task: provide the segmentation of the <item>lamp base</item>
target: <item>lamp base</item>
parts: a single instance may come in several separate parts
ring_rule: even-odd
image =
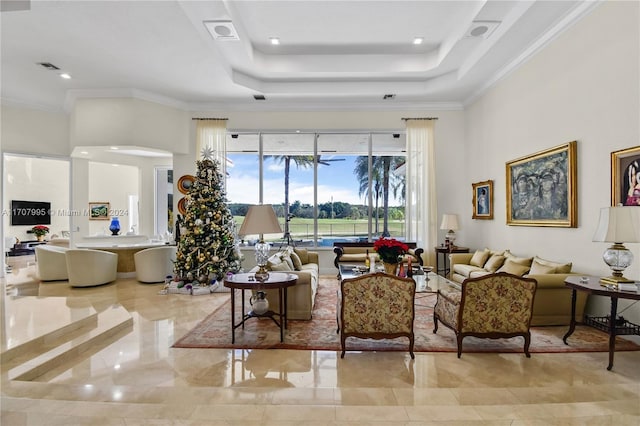
[[[608,277],[602,277],[600,280],[600,284],[604,286],[611,285],[617,286],[618,284],[623,283],[635,283],[635,281],[634,281],[622,276],[610,276]]]

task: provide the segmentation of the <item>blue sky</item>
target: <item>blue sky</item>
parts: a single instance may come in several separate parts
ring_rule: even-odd
[[[329,166],[320,165],[318,173],[318,203],[331,202],[331,196],[334,202],[340,201],[355,204],[364,204],[365,199],[358,197],[358,182],[353,172],[354,168],[355,156],[335,156],[345,161],[331,162]],[[234,164],[226,169],[230,176],[227,182],[227,196],[230,202],[254,204],[258,203],[259,173],[256,155],[228,155]],[[297,200],[306,204],[313,204],[313,169],[299,169],[292,164],[291,170],[289,199],[291,203]],[[264,203],[282,203],[284,199],[284,180],[283,176],[284,164],[278,164],[271,160],[265,161],[264,198]],[[323,156],[323,159],[332,159],[332,156]]]

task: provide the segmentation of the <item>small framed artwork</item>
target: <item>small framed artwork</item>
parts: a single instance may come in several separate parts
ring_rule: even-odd
[[[507,224],[520,226],[577,227],[577,142],[573,141],[568,143],[555,147],[524,157],[506,163],[507,209]]]
[[[110,202],[89,202],[89,220],[109,220]]]
[[[627,206],[636,206],[640,207],[640,146],[629,148],[617,151],[611,153],[611,205],[614,206],[622,205]]]
[[[486,219],[488,220],[493,219],[493,180],[484,181],[472,184],[473,192],[473,219]]]

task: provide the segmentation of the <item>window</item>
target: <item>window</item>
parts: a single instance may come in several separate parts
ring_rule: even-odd
[[[404,176],[402,172],[405,159],[404,137],[390,133],[263,133],[238,134],[231,132],[227,138],[227,196],[231,210],[239,226],[249,205],[261,203],[272,204],[283,228],[283,235],[265,235],[266,240],[286,242],[289,238],[298,246],[332,246],[334,241],[374,239],[383,234],[403,239],[405,233],[404,212]]]

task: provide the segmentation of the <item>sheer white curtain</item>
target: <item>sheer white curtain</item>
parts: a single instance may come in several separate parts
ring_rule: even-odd
[[[203,150],[208,147],[213,151],[213,159],[218,160],[220,164],[220,172],[222,176],[226,176],[226,119],[199,119],[196,125],[196,139],[197,159],[201,161]]]
[[[434,127],[434,121],[421,119],[406,119],[407,137],[407,184],[406,195],[407,237],[408,241],[416,241],[417,245],[425,249],[424,260],[427,265],[435,265],[435,253],[430,248],[436,246],[438,237],[435,158]]]

